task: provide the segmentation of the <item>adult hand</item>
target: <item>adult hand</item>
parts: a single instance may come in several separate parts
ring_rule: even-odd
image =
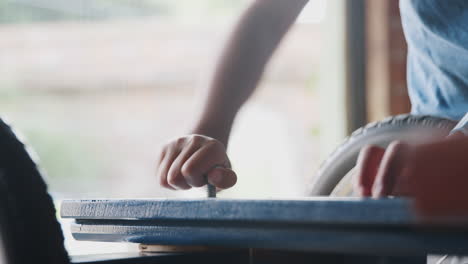
[[[356,175],[357,179],[356,183],[356,187],[360,195],[364,197],[371,197],[378,198],[391,195],[401,196],[408,195],[408,174],[410,173],[411,165],[408,159],[409,157],[410,146],[404,142],[394,141],[385,149],[377,146],[371,145],[364,147],[361,151],[358,158]]]
[[[448,138],[436,140],[422,144],[412,145],[401,142],[394,142],[386,149],[375,146],[367,146],[362,150],[358,159],[357,170],[357,187],[361,196],[378,198],[386,196],[409,196],[414,198],[417,209],[423,216],[468,216],[468,170],[468,136],[454,135]]]

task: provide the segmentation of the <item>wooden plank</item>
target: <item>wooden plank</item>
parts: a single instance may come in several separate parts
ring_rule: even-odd
[[[214,246],[194,246],[166,245],[143,244],[142,244],[140,244],[139,247],[140,252],[149,253],[183,253],[206,252],[228,252],[233,250],[229,248],[222,248]]]
[[[468,254],[468,229],[440,225],[424,226],[419,224],[416,217],[411,213],[411,201],[402,199],[380,199],[336,198],[313,198],[301,200],[237,200],[215,199],[178,200],[166,199],[130,200],[88,200],[64,201],[61,210],[62,217],[77,219],[71,228],[73,237],[78,240],[113,242],[127,242],[151,245],[164,245],[239,248],[249,248],[353,254],[371,254],[382,256],[417,256],[431,253],[436,254]]]
[[[352,198],[341,199],[319,198],[311,198],[300,200],[241,200],[219,199],[195,199],[185,200],[163,199],[131,200],[71,200],[62,202],[61,213],[62,218],[118,220],[137,220],[202,221],[224,221],[282,223],[291,224],[291,223],[335,225],[413,225],[418,223],[411,211],[410,201],[399,199],[384,199],[380,200]]]
[[[377,255],[405,255],[410,256],[428,254],[468,254],[468,232],[461,230],[438,230],[395,227],[366,227],[347,226],[343,227],[298,225],[290,224],[277,225],[234,223],[209,223],[203,224],[186,222],[181,224],[134,221],[126,221],[84,220],[72,225],[72,231],[73,237],[78,240],[112,242],[124,242],[150,244],[229,247],[234,248],[262,248],[267,249],[320,252]]]

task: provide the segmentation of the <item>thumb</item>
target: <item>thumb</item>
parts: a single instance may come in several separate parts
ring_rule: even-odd
[[[235,172],[231,169],[219,167],[216,167],[209,171],[207,176],[208,182],[218,188],[222,189],[226,189],[231,187],[235,185],[237,181],[237,177]]]

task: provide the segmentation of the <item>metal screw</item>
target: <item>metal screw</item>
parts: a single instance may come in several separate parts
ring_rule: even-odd
[[[207,186],[207,192],[208,198],[216,198],[216,187],[211,184],[208,183]]]

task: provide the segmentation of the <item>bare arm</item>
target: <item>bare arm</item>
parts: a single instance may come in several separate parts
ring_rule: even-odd
[[[266,65],[281,41],[305,5],[309,0],[256,0],[246,11],[241,18],[220,60],[212,82],[205,99],[201,113],[192,132],[196,134],[202,134],[217,139],[226,145],[234,118],[240,108],[253,92],[262,76]]]
[[[197,119],[191,135],[187,135],[171,141],[163,147],[158,162],[157,175],[163,187],[175,189],[188,189],[205,185],[207,181],[218,188],[224,189],[232,187],[238,181],[235,173],[230,167],[229,159],[226,153],[226,147],[233,121],[239,109],[254,91],[270,58],[284,36],[308,0],[256,0],[245,12],[237,26],[222,56],[210,87],[207,93],[201,114]]]

